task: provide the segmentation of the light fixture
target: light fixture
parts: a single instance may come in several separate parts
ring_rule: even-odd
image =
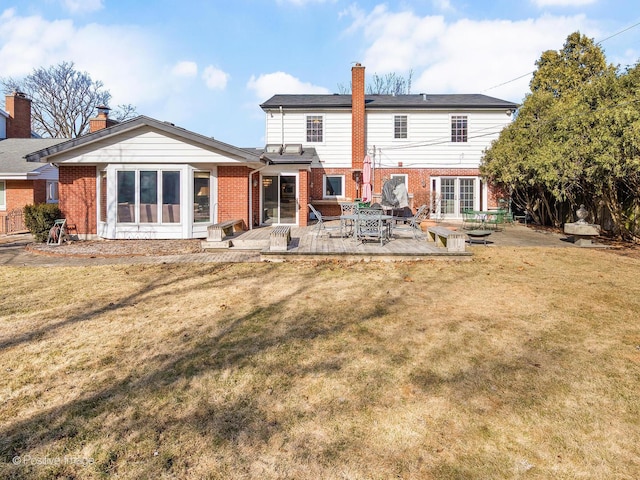
[[[258,180],[254,178],[253,180],[253,184],[252,182],[254,188],[258,186]]]
[[[197,196],[201,197],[205,196],[209,196],[209,187],[208,187],[205,186],[201,187],[197,194]]]
[[[264,177],[266,178],[263,178],[263,185],[264,187],[268,187],[271,186],[272,182],[272,179],[268,177]]]
[[[509,110],[505,110],[507,111],[505,112],[507,116],[511,116],[513,112],[511,109],[507,109]]]

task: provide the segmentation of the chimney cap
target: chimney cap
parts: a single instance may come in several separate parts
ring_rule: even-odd
[[[100,105],[96,107],[96,108],[98,112],[98,116],[103,116],[108,117],[110,109],[110,108],[104,105]]]

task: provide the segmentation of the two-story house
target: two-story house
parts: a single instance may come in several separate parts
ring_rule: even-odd
[[[359,198],[362,191],[361,176],[365,155],[369,155],[373,165],[372,185],[375,201],[382,189],[383,182],[395,176],[402,177],[415,207],[425,203],[430,204],[436,215],[447,218],[459,218],[463,209],[483,209],[496,205],[496,199],[490,187],[482,182],[478,170],[483,152],[511,120],[517,104],[479,94],[365,95],[365,68],[357,63],[352,69],[352,95],[275,95],[260,106],[266,112],[266,128],[267,158],[276,160],[280,151],[313,148],[315,153],[309,169],[309,201],[326,214],[337,214],[339,200]],[[273,165],[260,174],[268,176],[268,181],[284,183],[290,191],[296,175],[294,165]],[[272,208],[262,210],[261,224],[275,216]],[[266,186],[260,198],[274,204]],[[284,222],[291,216],[285,205],[285,216],[279,219]]]
[[[463,208],[483,208],[493,205],[491,190],[480,181],[478,169],[482,152],[510,120],[516,104],[481,95],[437,95],[365,96],[364,66],[356,65],[352,70],[352,95],[276,95],[261,105],[266,115],[266,148],[241,148],[144,116],[116,124],[108,120],[108,109],[101,109],[91,124],[91,133],[28,155],[27,160],[53,163],[59,168],[60,208],[70,224],[75,225],[80,238],[204,238],[209,225],[228,220],[242,220],[246,228],[282,224],[306,226],[309,219],[308,203],[316,204],[321,211],[339,211],[339,201],[361,196],[363,162],[367,154],[373,159],[373,196],[380,193],[383,182],[395,176],[403,178],[415,207],[434,198],[434,210],[444,217],[458,217]]]

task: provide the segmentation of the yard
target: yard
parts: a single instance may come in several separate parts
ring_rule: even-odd
[[[320,262],[265,264],[154,265],[0,269],[0,478],[66,478],[359,479],[487,479],[491,478],[640,479],[640,258],[603,250],[498,248],[475,248],[472,261],[429,261],[397,264]]]

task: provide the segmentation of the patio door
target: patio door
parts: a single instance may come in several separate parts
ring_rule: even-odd
[[[265,225],[288,224],[294,225],[297,224],[298,205],[298,198],[297,175],[279,174],[281,175],[262,176],[262,214],[261,223]]]
[[[478,209],[478,179],[473,177],[462,177],[460,178],[453,177],[449,178],[440,178],[440,215],[445,218],[461,218],[463,210],[470,209]]]

